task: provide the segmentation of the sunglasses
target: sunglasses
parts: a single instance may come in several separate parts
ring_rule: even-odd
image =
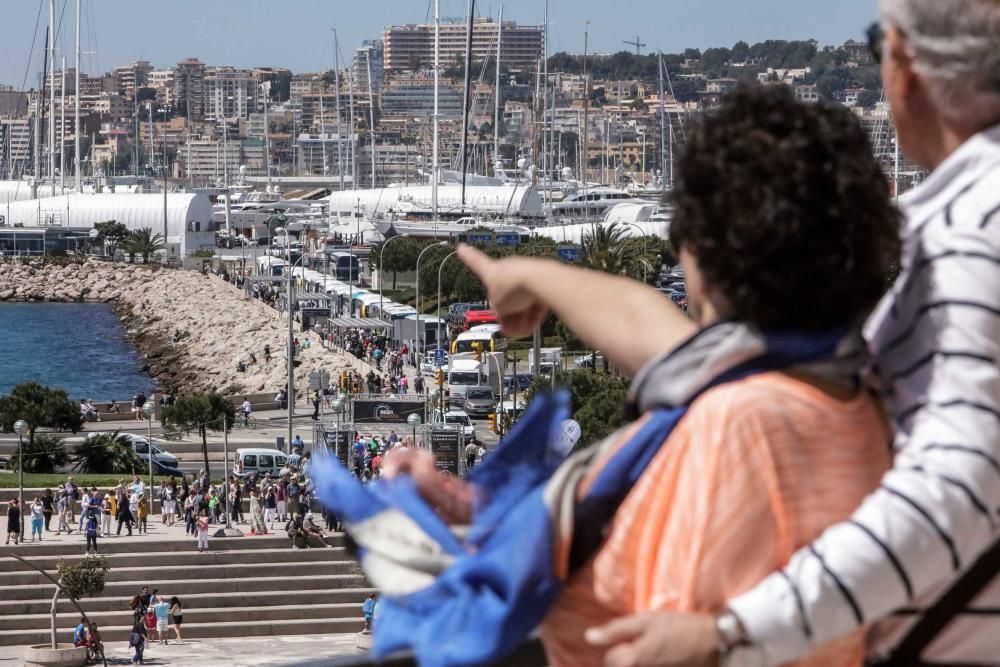
[[[880,23],[875,21],[866,29],[867,45],[873,60],[877,64],[881,64],[883,57],[883,50],[885,37],[885,33]]]

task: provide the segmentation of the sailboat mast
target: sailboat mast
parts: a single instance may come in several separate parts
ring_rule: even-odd
[[[542,152],[540,163],[542,173],[543,201],[547,201],[551,212],[552,194],[551,183],[548,177],[549,170],[548,165],[549,153],[548,136],[545,123],[545,116],[547,112],[548,104],[548,52],[549,40],[548,35],[549,17],[549,0],[544,0],[543,7],[543,57],[541,86],[542,90],[542,99],[540,121]]]
[[[65,58],[62,58],[61,79],[61,99],[60,112],[61,116],[59,138],[59,149],[60,192],[64,192],[65,188],[65,148],[64,144],[66,111],[65,106],[65,85],[66,81],[65,76],[66,62]]]
[[[49,170],[48,175],[50,180],[54,180],[55,168],[55,94],[53,78],[50,73],[49,90]],[[54,70],[55,60],[55,40],[56,30],[55,7],[55,0],[50,0],[50,33],[51,37],[49,41],[49,62]]]
[[[370,117],[370,138],[371,160],[371,186],[373,190],[376,186],[376,158],[375,129],[374,98],[372,82],[371,60],[372,50],[370,46],[366,56]]]
[[[465,58],[464,94],[463,107],[463,118],[461,148],[461,168],[462,172],[461,183],[461,203],[463,210],[466,203],[466,190],[468,138],[471,83],[471,68],[472,46],[475,0],[468,0],[467,28]]]
[[[334,48],[335,70],[335,96],[336,118],[336,124],[338,147],[338,164],[339,186],[340,191],[344,192],[344,168],[341,113],[339,87],[339,42],[336,28],[333,29],[335,43]]]
[[[660,173],[661,185],[667,174],[666,157],[667,144],[666,146],[666,120],[664,98],[663,71],[663,65],[662,52],[658,56],[659,105],[660,119],[661,166]]]
[[[75,59],[74,127],[75,188],[78,193],[82,192],[81,177],[82,162],[80,152],[80,80],[81,58],[81,0],[76,0],[75,35],[76,40]]]
[[[493,160],[494,162],[494,176],[499,176],[496,166],[500,164],[499,141],[500,113],[501,72],[500,74],[501,56],[502,26],[503,16],[503,4],[501,3],[499,9],[497,31],[497,44],[496,57],[495,96],[494,128],[493,126],[494,142]]]
[[[352,189],[357,190],[357,148],[354,142],[355,128],[354,106],[353,93],[353,74],[349,69],[348,73],[349,87],[349,130],[351,153],[352,181]]]
[[[440,74],[440,0],[435,0],[434,35],[434,56],[433,79],[434,88],[433,99],[432,160],[431,177],[432,216],[435,226],[438,220],[438,189],[439,175],[438,171],[439,159],[439,96]]]
[[[582,175],[584,210],[585,220],[589,218],[589,206],[587,197],[588,183],[587,175],[588,159],[589,85],[589,80],[587,70],[587,57],[589,33],[589,19],[586,23],[584,44],[583,61],[584,95],[584,109],[582,133],[582,148],[581,169]]]

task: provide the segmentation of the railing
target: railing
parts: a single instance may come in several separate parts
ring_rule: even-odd
[[[419,667],[416,659],[410,654],[399,654],[378,662],[367,656],[343,656],[292,663],[285,667]],[[540,641],[536,639],[530,639],[521,644],[509,655],[495,662],[482,667],[547,667],[548,661]]]

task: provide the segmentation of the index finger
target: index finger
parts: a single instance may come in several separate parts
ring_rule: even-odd
[[[460,260],[481,280],[486,284],[488,275],[493,265],[496,261],[478,249],[466,244],[460,244],[457,252]]]

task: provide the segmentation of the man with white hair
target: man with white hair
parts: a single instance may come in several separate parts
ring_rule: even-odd
[[[872,657],[893,665],[946,663],[995,664],[1000,660],[1000,528],[1000,171],[1000,0],[881,0],[881,22],[871,33],[873,52],[881,60],[886,94],[893,110],[900,144],[906,154],[933,173],[903,200],[907,216],[902,275],[870,320],[865,333],[875,357],[881,390],[896,431],[894,467],[849,521],[831,527],[815,543],[800,550],[786,567],[735,599],[719,615],[651,613],[624,618],[587,632],[590,643],[609,648],[605,664],[615,667],[667,665],[775,665],[805,657],[815,647],[870,625]]]

